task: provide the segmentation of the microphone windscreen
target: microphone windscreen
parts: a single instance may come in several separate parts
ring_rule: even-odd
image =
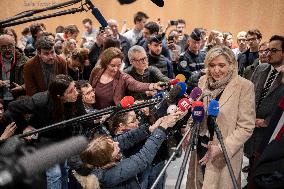
[[[193,108],[192,114],[192,118],[194,122],[202,122],[202,121],[204,117],[204,107],[202,106],[197,106]]]
[[[178,104],[178,108],[182,111],[184,112],[190,108],[191,107],[191,103],[189,99],[187,98],[181,98],[183,99],[179,100]]]
[[[132,96],[125,96],[125,98],[124,96],[120,102],[121,107],[124,109],[126,109],[132,106],[133,105],[135,100],[134,99]]]
[[[217,117],[219,113],[219,102],[217,100],[213,99],[214,100],[211,100],[208,106],[208,116],[212,116]]]
[[[185,82],[186,81],[186,77],[182,74],[178,74],[176,77],[176,79],[177,79],[181,82]]]
[[[183,96],[186,92],[187,88],[187,86],[185,82],[179,82],[174,86],[180,86],[181,88],[180,93],[179,91],[178,97],[179,97]]]
[[[165,6],[164,5],[164,1],[162,0],[150,0],[158,6],[161,7]]]
[[[191,92],[189,96],[190,96],[191,99],[195,100],[202,94],[202,90],[198,87],[195,87]]]
[[[169,82],[171,86],[172,85],[176,85],[179,81],[180,83],[180,80],[176,78],[177,79],[174,79]]]
[[[92,13],[98,21],[103,28],[104,26],[104,28],[108,26],[108,24],[104,17],[103,17],[101,13],[97,8],[93,8],[92,11]]]
[[[177,106],[175,105],[170,105],[167,109],[167,114],[172,114],[176,112],[177,108]]]
[[[54,165],[59,163],[63,163],[66,159],[70,157],[81,153],[87,146],[88,142],[86,138],[82,136],[77,136],[79,137],[73,137],[69,139],[62,141],[62,142],[50,145],[50,146],[39,149],[33,153],[31,154],[26,155],[18,159],[19,164],[23,169],[27,177],[34,177],[34,176],[39,174],[48,169]]]
[[[120,4],[124,5],[125,4],[130,4],[136,1],[137,0],[118,0]]]
[[[192,110],[197,106],[202,106],[203,107],[204,106],[203,102],[199,101],[195,101],[193,102],[192,103]]]
[[[172,101],[176,99],[180,93],[182,89],[180,85],[175,85],[171,90],[170,88],[169,95],[169,100]]]
[[[165,92],[163,91],[158,91],[153,97],[153,99],[161,99],[165,97]]]

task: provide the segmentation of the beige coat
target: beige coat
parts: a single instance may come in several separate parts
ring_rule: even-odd
[[[229,158],[231,162],[234,173],[239,183],[239,189],[240,187],[240,181],[239,176],[240,176],[243,153],[243,146],[246,140],[252,135],[255,124],[255,93],[253,84],[249,81],[239,76],[237,76],[232,79],[223,92],[219,101],[220,111],[216,121],[221,131]],[[232,182],[223,155],[221,155],[212,161],[207,163],[205,173],[202,189],[229,189],[233,188]],[[207,76],[203,76],[200,80],[199,85],[200,88],[204,90]],[[219,144],[218,140],[215,133],[213,141],[214,144]],[[190,188],[195,188],[194,186],[190,186]]]

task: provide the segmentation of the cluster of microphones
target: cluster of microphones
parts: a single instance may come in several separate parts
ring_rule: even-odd
[[[11,148],[11,144],[16,142],[12,140],[7,142],[1,146],[0,155],[1,156],[0,161],[0,187],[8,188],[17,180],[21,180],[25,177],[31,177],[40,173],[55,164],[62,162],[73,155],[80,153],[87,145],[87,140],[83,137],[74,137],[72,138],[57,144],[52,145],[46,148],[37,150],[33,153],[17,159],[16,163],[12,159],[7,157],[7,153]],[[187,87],[184,76],[178,74],[177,78],[169,82],[164,85],[168,90],[158,92],[152,99],[140,104],[135,104],[135,99],[131,96],[125,96],[120,102],[120,104],[112,108],[112,112],[110,117],[118,113],[132,108],[136,106],[137,109],[142,108],[141,104],[147,104],[143,107],[149,106],[147,103],[155,102],[152,108],[150,108],[151,114],[157,119],[166,115],[171,114],[177,111],[186,111],[191,112],[191,115],[194,125],[199,124],[203,121],[205,112],[203,103],[199,99],[202,93],[200,88],[196,87],[191,90],[190,95],[186,94]],[[210,135],[210,140],[213,139],[214,132],[217,126],[216,121],[219,111],[219,106],[218,101],[213,100],[209,103],[207,113],[208,117],[207,117],[211,124],[209,124],[208,128]]]

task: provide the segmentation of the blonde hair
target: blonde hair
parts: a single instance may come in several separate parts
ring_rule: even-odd
[[[223,34],[223,33],[219,31],[215,30],[212,30],[209,35],[208,38],[207,47],[209,50],[216,45],[218,45],[216,41],[217,36],[220,34],[224,35]]]
[[[113,146],[110,144],[109,140],[111,140],[111,138],[103,135],[104,136],[100,136],[92,140],[87,147],[80,155],[80,157],[84,164],[88,167],[108,168],[109,168],[115,165],[115,162],[113,156],[112,158],[112,154],[114,150]]]
[[[230,66],[232,71],[233,71],[233,75],[239,74],[238,73],[238,63],[232,50],[226,46],[224,45],[219,45],[212,47],[208,52],[205,58],[205,59],[204,63],[206,68],[208,68],[209,63],[213,61],[213,60],[219,56],[223,56],[228,62]],[[208,75],[208,70],[207,73]]]

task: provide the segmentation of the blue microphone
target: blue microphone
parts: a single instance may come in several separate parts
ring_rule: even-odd
[[[192,118],[194,122],[199,124],[203,121],[204,115],[204,107],[202,106],[197,106],[193,108],[192,113]]]
[[[219,102],[217,100],[213,99],[214,100],[211,100],[208,106],[208,110],[207,125],[209,133],[209,140],[212,141],[214,136],[214,132],[216,127],[216,118],[219,114]]]
[[[211,100],[208,106],[208,116],[210,116],[217,117],[219,113],[219,102],[217,100],[213,99],[214,100]]]
[[[92,8],[92,13],[98,21],[103,28],[107,27],[108,25],[107,21],[105,19],[99,10],[95,7],[94,6],[91,1],[92,0],[86,0],[86,2],[89,6],[91,10]]]
[[[187,86],[185,82],[179,82],[175,85],[180,86],[181,89],[178,95],[178,97],[182,97],[186,92],[187,90]]]

